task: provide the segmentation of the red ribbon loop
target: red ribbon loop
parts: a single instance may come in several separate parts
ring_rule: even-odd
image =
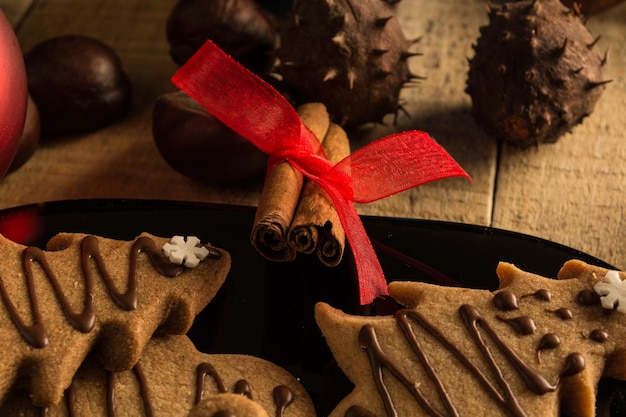
[[[365,203],[377,200],[433,180],[456,176],[469,177],[447,152],[424,132],[412,131],[394,134],[368,144],[333,166],[326,158],[319,142],[303,124],[294,108],[276,90],[228,56],[211,41],[207,41],[173,76],[172,81],[218,119],[269,155],[268,169],[285,160],[309,179],[319,184],[329,195],[335,206],[353,254],[358,277],[361,304],[369,304],[380,296],[387,295],[387,284],[382,269],[353,202]]]

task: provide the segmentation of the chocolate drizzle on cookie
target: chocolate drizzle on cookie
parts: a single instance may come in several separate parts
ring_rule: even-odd
[[[223,381],[219,374],[211,364],[204,362],[199,364],[196,369],[196,387],[195,402],[196,404],[202,401],[203,395],[205,388],[205,376],[211,376],[215,383],[219,393],[223,393],[228,392]]]
[[[285,409],[294,402],[294,394],[291,389],[284,385],[279,385],[274,388],[273,393],[273,397],[276,407],[276,417],[283,417]]]
[[[205,389],[205,380],[207,376],[212,377],[219,393],[224,393],[228,392],[223,380],[215,368],[207,362],[199,363],[196,369],[196,385],[195,404],[199,403],[202,400]],[[273,397],[276,410],[276,417],[282,417],[286,408],[294,401],[294,393],[290,388],[284,385],[277,385],[273,391]],[[248,381],[242,379],[235,382],[234,393],[244,395],[250,399],[253,399],[252,393],[252,389]]]
[[[541,301],[550,301],[552,297],[552,295],[548,290],[544,289],[540,289],[533,293],[533,296],[537,299]]]
[[[548,290],[544,289],[540,289],[532,293],[523,295],[519,298],[523,298],[532,297],[540,301],[547,302],[551,301],[552,297],[552,295]]]
[[[196,391],[194,404],[199,403],[202,399],[205,388],[205,377],[209,376],[214,380],[218,393],[224,393],[228,392],[222,378],[213,366],[206,362],[200,362],[196,368]],[[139,385],[139,393],[144,407],[145,415],[151,417],[156,414],[151,399],[149,385],[140,362],[131,369]],[[283,417],[286,408],[293,403],[295,397],[293,391],[285,385],[278,385],[273,390],[273,397],[276,410],[275,417]],[[116,391],[115,372],[106,371],[106,411],[108,417],[117,417],[115,402]],[[76,406],[75,389],[73,382],[65,393],[65,401],[69,416],[78,416],[78,411]],[[253,399],[251,386],[248,381],[242,379],[235,382],[233,392]],[[39,414],[43,417],[48,416],[48,407],[42,407]],[[215,414],[229,416],[233,413],[224,410],[222,414]]]
[[[576,299],[579,304],[583,306],[591,306],[596,305],[600,303],[600,297],[594,290],[590,289],[584,289],[579,292]]]
[[[508,290],[504,290],[495,294],[493,298],[493,302],[496,307],[500,310],[507,311],[518,309],[518,305],[517,298],[514,293]]]
[[[545,378],[529,366],[500,338],[495,330],[482,318],[477,309],[472,306],[465,304],[460,307],[459,311],[466,326],[470,331],[474,339],[493,369],[499,369],[498,365],[483,341],[479,330],[479,326],[483,329],[505,355],[523,379],[530,390],[539,395],[554,391],[556,387],[548,382]],[[511,391],[507,383],[499,376],[499,384],[506,386],[507,393]]]
[[[554,312],[556,316],[562,320],[569,320],[573,319],[573,313],[571,309],[567,308],[560,308],[554,311]]]
[[[155,414],[154,408],[150,399],[150,394],[147,382],[141,365],[138,362],[132,370],[139,384],[140,395],[143,403],[146,417],[153,417]],[[116,392],[115,373],[110,371],[106,371],[106,409],[108,417],[116,417],[115,396]],[[65,392],[65,402],[69,416],[79,416],[76,404],[75,387],[73,382]],[[40,415],[44,417],[49,415],[49,407],[40,407]]]
[[[592,340],[598,343],[604,343],[609,338],[609,334],[605,331],[600,329],[595,329],[590,332],[589,337]]]
[[[138,362],[132,370],[139,384],[140,395],[143,403],[146,417],[153,417],[155,414],[154,408],[150,399],[150,394],[147,381],[143,372],[141,365]],[[117,416],[115,404],[115,374],[111,372],[107,372],[107,417],[115,417]],[[75,413],[70,415],[76,415]]]
[[[499,364],[482,337],[487,336],[494,344],[525,382],[528,389],[539,396],[556,390],[560,379],[581,372],[585,365],[584,357],[578,353],[571,353],[566,359],[562,370],[555,384],[550,383],[546,378],[526,363],[501,338],[493,327],[483,318],[475,307],[465,304],[459,308],[460,317],[489,366],[495,379],[495,383],[460,349],[420,313],[414,310],[404,309],[397,312],[395,318],[405,337],[435,388],[441,403],[450,417],[460,415],[439,376],[422,347],[411,323],[416,323],[432,336],[460,362],[476,379],[479,384],[509,416],[523,417],[527,415],[520,405],[503,373]],[[386,354],[378,341],[376,330],[374,326],[367,324],[361,328],[359,335],[359,344],[367,354],[376,386],[383,403],[387,417],[397,416],[394,403],[383,379],[383,368],[390,372],[408,391],[420,406],[429,416],[438,417],[442,415],[431,403],[434,399],[427,398],[420,389],[419,384],[412,380],[390,356]],[[556,335],[546,335],[537,350],[557,347],[560,341]],[[371,417],[370,412],[358,406],[347,409],[345,417]]]
[[[385,368],[391,372],[408,390],[422,408],[426,410],[430,415],[436,416],[438,415],[436,410],[422,393],[418,385],[413,382],[393,361],[383,350],[378,341],[375,328],[371,325],[367,324],[362,327],[359,336],[359,341],[360,345],[367,353],[374,377],[375,382],[383,402],[387,416],[396,416],[397,414],[391,396],[382,378],[382,369]],[[423,364],[434,381],[440,396],[444,402],[444,405],[451,415],[458,416],[443,385],[417,342],[417,350],[412,342],[412,344]]]
[[[511,318],[506,318],[499,316],[495,316],[500,320],[510,325],[514,330],[522,335],[528,335],[533,334],[536,330],[536,325],[533,319],[527,316],[523,316]]]
[[[87,333],[92,330],[96,319],[94,308],[94,274],[90,264],[93,262],[100,276],[106,285],[110,296],[120,308],[129,311],[137,308],[138,300],[138,285],[136,273],[138,258],[141,253],[147,254],[155,270],[165,277],[174,277],[181,273],[183,268],[166,260],[157,249],[154,241],[148,237],[141,237],[135,240],[130,251],[130,258],[127,289],[124,293],[118,289],[107,271],[106,265],[99,249],[98,238],[91,236],[85,236],[81,242],[81,263],[84,286],[83,309],[79,313],[73,310],[59,282],[46,257],[45,251],[33,246],[25,248],[22,254],[22,264],[28,292],[33,324],[27,325],[11,300],[0,276],[0,294],[13,322],[26,342],[36,348],[44,348],[49,342],[47,333],[39,304],[35,282],[34,264],[37,263],[50,284],[59,303],[67,319],[74,328],[83,333]]]
[[[252,389],[248,381],[241,379],[236,382],[235,385],[234,390],[233,388],[234,393],[242,395],[248,397],[249,399],[253,399],[252,390]]]
[[[549,349],[553,349],[557,347],[561,344],[561,340],[560,339],[556,334],[552,333],[548,333],[543,336],[542,337],[539,344],[537,348],[538,351],[543,350]]]
[[[543,335],[538,345],[536,350],[537,354],[537,360],[540,364],[541,361],[540,356],[540,352],[543,350],[548,350],[557,348],[561,343],[561,341],[557,334],[552,333],[548,333]]]

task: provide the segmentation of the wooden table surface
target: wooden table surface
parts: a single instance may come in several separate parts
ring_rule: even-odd
[[[590,17],[588,25],[592,34],[602,35],[598,45],[601,51],[610,49],[609,61],[605,67],[604,78],[611,79],[593,114],[557,143],[524,150],[501,144],[485,134],[474,122],[469,112],[471,101],[464,91],[468,67],[467,58],[473,55],[472,45],[478,37],[479,27],[487,22],[485,2],[481,0],[460,1],[404,0],[400,5],[399,18],[408,38],[423,36],[417,48],[424,55],[411,61],[413,72],[428,77],[416,87],[402,93],[411,117],[400,116],[397,126],[388,127],[378,126],[352,138],[354,147],[397,130],[416,129],[427,131],[449,151],[473,178],[473,183],[460,179],[445,180],[413,189],[374,203],[357,206],[360,214],[444,220],[490,226],[529,234],[577,248],[621,268],[626,268],[626,80],[626,3]],[[226,188],[204,185],[184,177],[169,167],[160,156],[153,142],[151,128],[153,105],[157,96],[175,89],[169,80],[177,67],[169,57],[164,23],[176,0],[0,0],[0,4],[13,22],[24,52],[45,38],[68,33],[91,35],[105,41],[117,51],[133,85],[134,98],[130,114],[121,121],[96,132],[42,143],[33,157],[20,169],[0,181],[0,209],[26,204],[56,200],[91,198],[141,198],[256,205],[262,185],[261,179]]]

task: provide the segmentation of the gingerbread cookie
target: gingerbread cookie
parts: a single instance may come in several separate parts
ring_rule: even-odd
[[[564,265],[556,280],[525,272],[510,264],[502,263],[496,268],[501,284],[497,291],[447,287],[415,282],[394,282],[389,285],[389,294],[407,308],[398,310],[395,316],[375,317],[351,316],[320,302],[316,307],[316,320],[341,368],[355,385],[354,390],[331,412],[331,417],[362,416],[437,416],[441,415],[558,417],[561,412],[573,417],[591,417],[595,415],[595,396],[598,383],[603,375],[626,380],[626,314],[626,294],[621,283],[626,274],[591,266],[578,261],[570,261]]]
[[[264,408],[258,403],[244,395],[232,393],[224,393],[211,395],[204,399],[199,404],[195,405],[188,415],[188,417],[210,417],[221,416],[225,417],[234,416],[257,417],[270,417]]]
[[[0,415],[40,416],[45,411],[48,417],[88,415],[96,417],[135,416],[199,417],[232,416],[259,417],[315,417],[315,411],[311,399],[301,384],[290,374],[282,368],[262,359],[246,355],[226,354],[206,354],[198,351],[186,335],[157,335],[146,346],[138,363],[132,370],[114,373],[105,371],[95,357],[89,357],[78,371],[62,402],[45,410],[34,407],[26,394],[15,390],[0,409]]]
[[[205,307],[223,283],[230,268],[230,256],[226,251],[177,237],[173,241],[145,234],[130,242],[126,242],[79,234],[61,234],[50,240],[46,251],[33,247],[25,247],[0,236],[0,253],[4,254],[0,267],[0,353],[0,402],[11,387],[18,382],[26,385],[35,404],[45,407],[57,403],[70,383],[76,371],[91,350],[96,349],[105,368],[113,371],[133,368],[144,346],[155,332],[183,334],[189,329],[197,313]],[[181,262],[194,264],[200,258],[205,258],[194,268],[184,267]],[[165,257],[164,246],[173,262]]]

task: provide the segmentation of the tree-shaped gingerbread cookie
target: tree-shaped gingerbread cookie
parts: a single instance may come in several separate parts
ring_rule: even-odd
[[[112,371],[130,369],[136,364],[145,345],[155,332],[186,334],[196,315],[213,297],[224,281],[230,267],[230,256],[226,251],[177,238],[172,241],[146,234],[128,242],[78,234],[60,234],[53,238],[45,251],[35,247],[25,247],[0,236],[0,315],[0,402],[15,384],[26,384],[35,405],[48,406],[58,402],[84,359],[92,350],[96,351],[105,368]],[[181,262],[192,265],[204,258],[195,268],[184,267]]]
[[[338,363],[356,387],[334,410],[330,417],[359,416],[499,416],[558,417],[561,413],[574,417],[591,417],[595,415],[595,394],[600,377],[626,378],[626,315],[620,311],[626,307],[626,293],[621,285],[626,274],[591,266],[579,261],[569,261],[561,268],[557,281],[525,272],[510,264],[501,263],[497,269],[501,287],[496,291],[446,287],[416,282],[392,282],[389,287],[390,294],[407,308],[398,310],[395,316],[373,317],[351,316],[320,302],[316,307],[316,319]]]

